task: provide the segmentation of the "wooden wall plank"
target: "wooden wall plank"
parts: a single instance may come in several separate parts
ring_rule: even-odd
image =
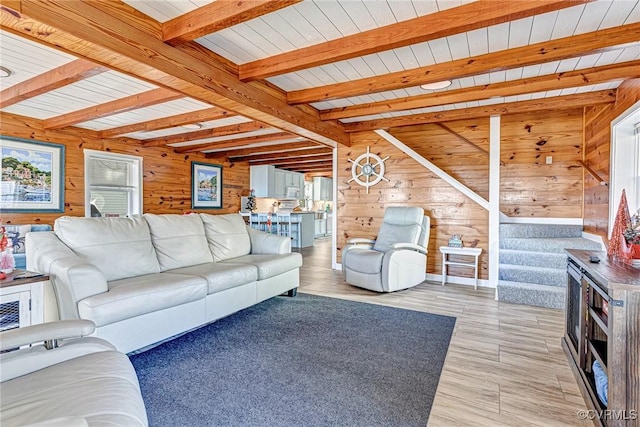
[[[584,158],[585,163],[599,174],[606,182],[610,182],[610,141],[611,137],[610,126],[614,119],[640,99],[640,79],[626,80],[617,90],[616,100],[615,104],[591,107],[585,109],[585,125]],[[607,242],[608,234],[609,200],[609,188],[602,186],[590,175],[586,174],[584,193],[584,230],[602,236]]]
[[[583,109],[574,109],[512,115],[504,116],[501,121],[501,153],[500,210],[509,216],[530,217],[582,218],[582,169],[576,162],[582,158],[582,141]],[[545,164],[546,156],[552,156],[552,165]]]
[[[187,155],[174,153],[170,147],[143,147],[136,141],[123,138],[115,139],[96,139],[88,132],[84,132],[80,129],[46,130],[39,121],[8,114],[0,114],[0,131],[1,135],[61,144],[66,146],[65,171],[65,214],[39,213],[1,213],[2,222],[15,224],[30,223],[52,224],[61,215],[84,216],[84,164],[83,149],[88,149],[143,156],[143,208],[145,213],[173,213],[180,214],[191,210],[191,161],[222,164],[223,168],[223,209],[199,211],[215,214],[238,212],[240,208],[240,196],[248,194],[249,188],[249,162],[236,162],[232,164],[224,159],[206,159],[203,153],[194,153]]]
[[[341,263],[341,250],[349,237],[375,237],[382,221],[385,208],[391,206],[422,206],[431,219],[431,234],[428,246],[427,272],[437,274],[441,273],[441,258],[438,247],[446,244],[452,234],[462,234],[465,240],[479,239],[479,245],[485,249],[480,261],[480,278],[487,279],[488,212],[423,167],[373,132],[364,132],[352,134],[352,147],[338,147],[337,180],[338,197],[334,204],[334,209],[338,216],[336,233],[338,251],[337,260]],[[372,152],[384,157],[391,156],[385,163],[386,171],[385,176],[391,182],[382,182],[370,188],[370,193],[366,194],[365,188],[353,183],[346,182],[351,178],[351,164],[347,159],[354,159],[366,150],[368,144]],[[420,129],[411,129],[407,135],[411,134],[412,141],[418,140],[421,149],[429,152],[429,138],[420,138]],[[425,126],[423,130],[429,134],[440,135],[447,135],[450,140],[455,138],[437,126]],[[465,133],[465,137],[473,140],[482,138],[467,134],[474,132],[459,130],[464,127],[461,123],[447,123],[448,126]],[[439,158],[442,167],[447,167],[449,162],[456,166],[456,156],[452,155]],[[467,269],[454,272],[464,277],[471,277],[473,273]],[[467,151],[477,154],[478,150],[464,144]],[[485,177],[488,172],[487,161]]]

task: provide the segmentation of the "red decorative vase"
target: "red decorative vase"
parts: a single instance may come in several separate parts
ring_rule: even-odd
[[[640,244],[631,244],[630,247],[630,254],[632,259],[640,259]]]

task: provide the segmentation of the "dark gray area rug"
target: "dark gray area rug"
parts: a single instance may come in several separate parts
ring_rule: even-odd
[[[302,294],[294,298],[276,297],[131,357],[139,379],[150,422],[155,426],[426,426],[456,318],[414,311]]]

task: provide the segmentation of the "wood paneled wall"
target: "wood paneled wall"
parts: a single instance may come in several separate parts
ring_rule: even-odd
[[[337,233],[338,263],[341,258],[341,249],[348,238],[355,237],[375,238],[381,224],[385,208],[389,206],[422,206],[431,219],[431,233],[428,248],[429,252],[427,272],[439,274],[441,270],[441,258],[438,247],[446,244],[452,234],[462,234],[466,241],[479,240],[478,245],[486,250],[488,246],[488,212],[429,171],[373,132],[363,132],[352,135],[352,147],[339,147],[338,154],[337,199],[334,204],[334,209],[338,216],[337,225]],[[365,188],[353,183],[346,182],[351,178],[351,164],[347,159],[354,159],[367,150],[367,145],[373,153],[382,157],[391,156],[385,163],[386,171],[385,176],[391,182],[381,182],[371,188],[367,195]],[[453,162],[451,167],[467,164],[463,157],[456,158],[455,152],[448,156],[440,156],[443,163],[447,160]],[[486,251],[481,258],[481,268],[480,277],[486,279],[488,257]],[[468,269],[462,269],[454,274],[471,277],[473,272]],[[424,141],[423,152],[429,151],[428,141]],[[443,154],[441,148],[434,153]]]
[[[248,194],[249,188],[249,167],[247,162],[236,162],[231,164],[224,159],[205,159],[204,155],[199,153],[187,154],[177,154],[169,147],[142,147],[137,141],[124,138],[114,139],[96,139],[88,132],[77,130],[48,131],[43,129],[39,121],[6,114],[0,114],[0,131],[1,135],[61,144],[66,146],[65,173],[65,214],[35,213],[10,213],[2,212],[0,216],[5,223],[39,223],[52,225],[56,218],[63,215],[84,216],[84,164],[83,149],[88,149],[143,156],[143,208],[145,213],[175,213],[180,214],[191,210],[191,161],[219,164],[223,165],[223,208],[200,211],[215,214],[238,212],[240,208],[240,196]]]
[[[421,205],[432,219],[427,272],[441,274],[441,256],[437,247],[447,244],[451,234],[462,234],[465,242],[476,240],[483,249],[480,278],[487,279],[488,247],[488,212],[374,133],[363,132],[352,135],[352,147],[338,149],[338,196],[335,208],[338,214],[338,261],[342,247],[348,237],[375,237],[386,206]],[[568,110],[503,116],[501,123],[501,210],[508,215],[522,217],[582,217],[582,169],[576,162],[582,158],[583,109]],[[390,133],[440,168],[483,197],[488,198],[489,166],[489,119],[485,118],[452,122],[391,129]],[[367,145],[371,147],[371,151],[381,156],[391,156],[386,164],[388,183],[382,182],[371,188],[368,196],[364,188],[347,182],[351,177],[349,158],[354,159],[366,150]],[[473,272],[468,269],[458,269],[451,272],[464,277],[471,277]],[[548,154],[554,158],[551,165],[544,164]]]
[[[610,179],[610,142],[611,138],[610,125],[614,119],[640,99],[640,79],[633,79],[624,82],[617,90],[616,104],[609,104],[585,109],[585,125],[584,158],[585,163],[595,171],[608,183]],[[600,185],[596,179],[589,174],[585,172],[584,187],[584,230],[602,236],[606,240],[608,236],[609,196],[609,187]]]
[[[535,217],[582,218],[582,168],[577,162],[582,159],[583,112],[581,108],[502,116],[501,121],[501,143],[500,210],[509,217]],[[545,164],[547,155],[552,157],[552,165]]]

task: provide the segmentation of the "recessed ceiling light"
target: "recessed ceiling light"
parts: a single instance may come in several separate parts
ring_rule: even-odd
[[[444,80],[446,81],[442,81],[431,83],[421,85],[420,87],[425,90],[434,90],[446,88],[452,84],[452,81],[448,80]]]
[[[187,124],[180,126],[183,128],[191,130],[198,130],[202,128],[204,126],[200,123],[193,123],[191,124]]]
[[[0,66],[0,78],[4,78],[9,77],[14,73],[11,70],[5,67]]]

